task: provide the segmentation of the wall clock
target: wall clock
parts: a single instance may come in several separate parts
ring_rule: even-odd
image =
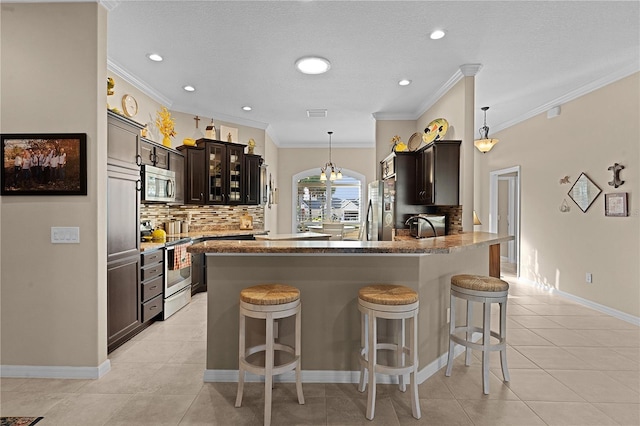
[[[129,117],[132,117],[136,115],[138,111],[138,105],[136,99],[132,95],[126,94],[122,97],[122,105],[124,114]]]

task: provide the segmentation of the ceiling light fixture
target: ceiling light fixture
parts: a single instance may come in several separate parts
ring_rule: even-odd
[[[332,181],[343,178],[341,170],[338,166],[333,164],[331,158],[331,143],[332,131],[329,131],[329,162],[325,164],[325,166],[321,168],[320,181],[325,182],[327,179],[326,170],[330,170],[329,180]],[[337,173],[336,173],[335,169],[338,169]]]
[[[195,91],[195,87],[194,87],[190,85],[186,85],[182,88],[186,91],[189,92],[193,92]]]
[[[330,62],[326,59],[321,57],[304,57],[299,59],[295,62],[296,68],[301,72],[305,74],[312,74],[312,75],[325,73],[329,70],[331,66]]]
[[[406,86],[410,85],[412,81],[407,79],[403,79],[398,82],[398,84],[401,86]]]
[[[442,39],[445,35],[445,31],[443,30],[435,30],[430,34],[430,38],[433,40],[437,40]]]
[[[499,142],[499,139],[492,138],[488,138],[489,128],[486,124],[486,112],[490,107],[483,107],[481,108],[484,112],[484,125],[479,130],[480,135],[480,139],[474,141],[474,144],[479,151],[483,153],[490,151],[495,144]]]
[[[160,55],[155,53],[152,53],[147,55],[147,57],[151,60],[155,62],[158,62],[163,61],[163,57]]]
[[[244,111],[251,111],[252,109],[252,107],[250,106],[243,106],[242,109]]]

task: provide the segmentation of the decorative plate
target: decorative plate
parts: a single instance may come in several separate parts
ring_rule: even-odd
[[[423,140],[426,144],[436,141],[443,140],[446,133],[448,129],[448,123],[446,119],[442,118],[439,118],[434,120],[428,124],[424,131]]]
[[[416,131],[409,139],[408,143],[408,147],[409,151],[416,151],[420,145],[422,141],[421,133],[417,132]]]

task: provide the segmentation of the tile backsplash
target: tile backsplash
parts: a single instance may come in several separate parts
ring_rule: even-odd
[[[253,225],[254,229],[264,229],[264,206],[245,205],[235,206],[223,205],[201,206],[170,206],[162,204],[141,204],[140,213],[140,221],[150,220],[153,227],[164,227],[165,222],[176,221],[189,221],[189,231],[196,231],[217,230],[232,229],[239,229],[240,225],[240,216],[249,213],[253,218]]]

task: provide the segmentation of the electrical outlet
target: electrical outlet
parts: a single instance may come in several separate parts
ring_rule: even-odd
[[[450,307],[448,307],[446,312],[446,316],[447,324],[449,324],[451,319],[450,316],[451,316]]]
[[[587,272],[586,275],[586,283],[590,283],[594,282],[592,280],[592,273]]]

